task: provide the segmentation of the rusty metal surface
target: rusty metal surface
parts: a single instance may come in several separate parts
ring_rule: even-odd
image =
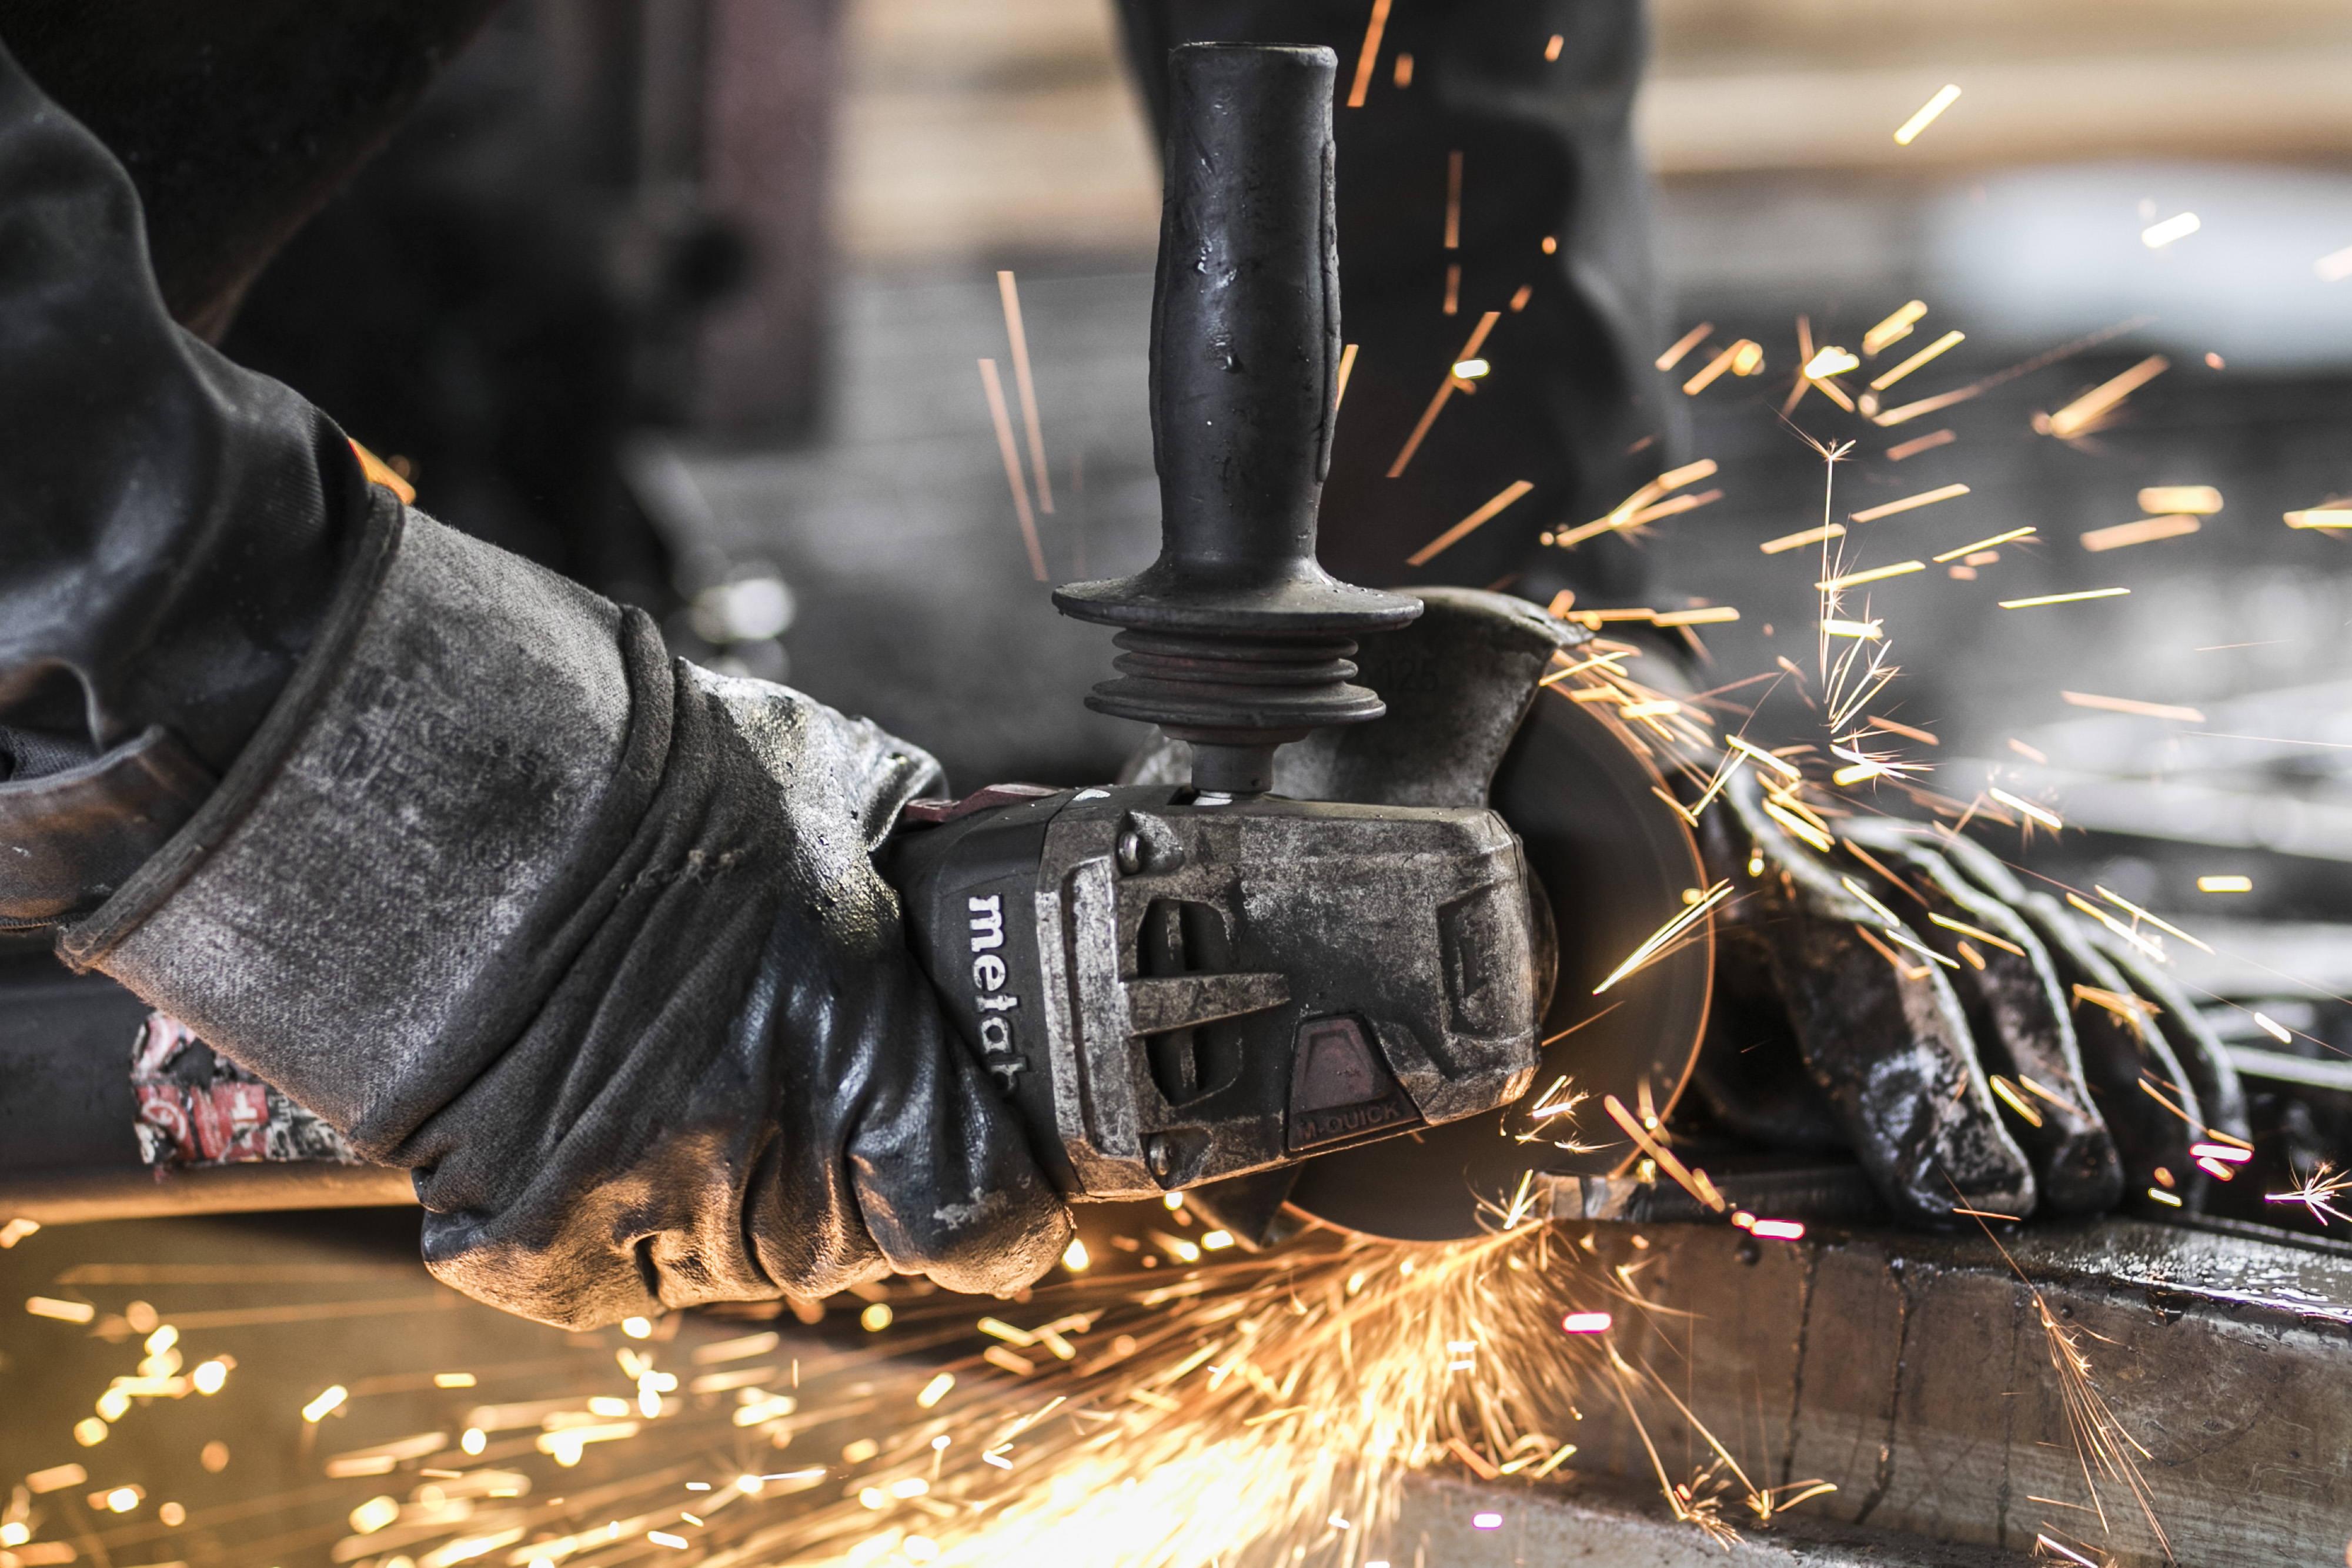
[[[2178,1561],[2216,1568],[2339,1560],[2352,1522],[2352,1420],[2342,1374],[2352,1343],[2352,1249],[2324,1250],[2116,1219],[2078,1226],[2038,1225],[1995,1247],[1987,1237],[1937,1239],[1897,1232],[1822,1230],[1798,1245],[1760,1244],[1717,1226],[1567,1225],[1653,1306],[1618,1312],[1617,1349],[1669,1376],[1699,1417],[1766,1484],[1821,1477],[1840,1490],[1801,1508],[1813,1516],[1969,1544],[2025,1552],[2044,1528],[2108,1545],[2122,1564],[2166,1561],[2123,1485],[2100,1482],[2110,1532],[2098,1529],[2034,1291],[2088,1357],[2092,1379],[2126,1429],[2149,1450],[2139,1468]],[[1587,1396],[1573,1431],[1579,1469],[1638,1479],[1650,1474],[1641,1439],[1613,1406]],[[1679,1427],[1651,1425],[1670,1468],[1700,1449]]]
[[[1714,1544],[1687,1523],[1672,1520],[1654,1495],[1593,1486],[1564,1497],[1454,1482],[1425,1481],[1408,1484],[1396,1538],[1433,1568],[1575,1567],[1585,1564],[1612,1568],[1992,1568],[2032,1562],[2027,1555],[1992,1548],[1957,1546],[1801,1517],[1787,1518],[1769,1532],[1748,1532],[1728,1547]]]

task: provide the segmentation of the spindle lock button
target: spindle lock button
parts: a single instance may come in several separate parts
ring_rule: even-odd
[[[1385,1067],[1360,1024],[1350,1018],[1325,1018],[1303,1021],[1297,1034],[1288,1108],[1287,1148],[1293,1153],[1422,1118]]]

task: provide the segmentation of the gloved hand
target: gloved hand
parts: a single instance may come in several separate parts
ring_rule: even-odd
[[[52,928],[68,962],[105,971],[336,1126],[367,1157],[416,1171],[428,1267],[468,1293],[542,1320],[578,1327],[703,1301],[822,1293],[898,1269],[965,1290],[1013,1290],[1047,1268],[1064,1247],[1067,1215],[907,949],[898,900],[872,862],[903,804],[938,779],[923,753],[781,687],[721,678],[668,660],[650,622],[488,546],[459,537],[364,482],[339,431],[286,388],[233,368],[169,322],[142,252],[138,207],[120,166],[0,54],[0,697],[13,775],[0,784],[0,921]]]
[[[194,819],[102,907],[60,936],[68,960],[105,970],[331,1124],[367,1158],[415,1170],[428,1268],[468,1293],[541,1321],[585,1325],[711,1301],[820,1295],[896,1270],[979,1291],[1017,1289],[1060,1255],[1067,1216],[908,950],[898,901],[873,862],[903,803],[937,781],[921,752],[782,687],[719,677],[667,657],[650,621],[413,512],[393,511],[366,544],[381,575],[328,625],[289,694],[309,693],[296,721],[268,724]]]
[[[2245,1137],[2243,1102],[2226,1056],[2161,971],[2126,942],[2084,925],[2049,896],[2027,893],[1987,850],[1915,824],[1845,814],[1809,822],[1794,802],[1830,803],[1828,790],[1790,795],[1786,775],[1748,760],[1698,817],[1707,877],[1734,888],[1714,921],[1717,977],[1709,1026],[1692,1086],[1728,1129],[1771,1147],[1853,1151],[1899,1218],[1948,1225],[1956,1207],[2005,1215],[2102,1213],[2126,1198],[2147,1213],[2169,1211],[2151,1188],[2195,1207],[2209,1193],[2192,1144]],[[1580,634],[1528,607],[1487,593],[1428,590],[1423,621],[1367,648],[1391,716],[1357,730],[1325,732],[1278,755],[1276,789],[1318,798],[1436,804],[1482,802],[1545,671],[1591,658]],[[1695,805],[1723,757],[1642,727],[1618,727],[1670,770],[1681,765],[1685,805]],[[1675,659],[1658,641],[1637,632],[1648,653],[1627,666],[1638,682],[1664,695],[1690,695]],[[1182,749],[1161,741],[1137,757],[1125,776],[1139,780],[1181,777]],[[1784,820],[1825,839],[1826,852],[1801,843]]]
[[[1718,922],[1717,1005],[1694,1082],[1718,1120],[1744,1136],[1781,1148],[1851,1148],[1899,1218],[1948,1224],[1956,1207],[2005,1216],[2100,1214],[2125,1199],[2146,1212],[2169,1208],[2151,1189],[2197,1207],[2209,1184],[2189,1148],[2214,1136],[2242,1142],[2247,1131],[2242,1096],[2224,1051],[2159,970],[2116,938],[2089,930],[2047,894],[2027,893],[1997,858],[1969,839],[1886,819],[1810,817],[1769,768],[1745,764],[1701,819],[1710,875],[1734,885]],[[1828,851],[1798,841],[1798,829],[1829,841]]]

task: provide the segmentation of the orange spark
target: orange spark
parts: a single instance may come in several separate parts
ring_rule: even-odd
[[[1869,384],[1873,391],[1883,391],[1900,381],[1964,340],[1964,334],[1957,329],[1947,333],[1934,343],[1917,351],[1905,361],[1873,380]]]
[[[2187,515],[2171,515],[2146,518],[2084,532],[2079,538],[2084,549],[2094,553],[2196,534],[2201,526],[2197,517]]]
[[[1864,356],[1874,358],[1894,343],[1911,334],[1916,322],[1927,313],[1927,308],[1923,301],[1911,300],[1866,331],[1862,340]]]
[[[1470,385],[1453,373],[1450,366],[1476,357],[1488,334],[1499,319],[1500,312],[1490,311],[1484,314],[1461,350],[1450,361],[1448,375],[1425,410],[1387,474],[1391,479],[1401,476],[1454,392]]]
[[[1528,493],[1535,486],[1528,481],[1518,479],[1407,559],[1408,566],[1421,567]]]
[[[1776,554],[1804,546],[1843,537],[1847,531],[1843,525],[1831,524],[1783,536],[1762,543],[1759,548],[1762,553]]]
[[[2128,595],[2132,591],[2122,586],[2104,589],[2028,598],[2013,601],[2000,601],[2000,608],[2013,609],[2045,606]]]
[[[1957,433],[1948,428],[1904,442],[1887,449],[1885,455],[1890,461],[1900,462],[1918,454],[1958,441]]]
[[[1012,351],[1016,386],[1036,488],[1038,511],[1052,516],[1055,510],[1045,456],[1034,382],[1014,272],[1001,269],[996,275]]]
[[[1671,371],[1695,348],[1704,341],[1712,330],[1712,324],[1704,322],[1685,334],[1655,360],[1655,368],[1661,371]]]
[[[2170,361],[2162,355],[2154,355],[2086,392],[2052,414],[2035,416],[2032,423],[2036,431],[2061,439],[2072,439],[2095,428],[2131,393],[2168,369]]]
[[[1939,564],[1990,549],[2003,544],[2026,538],[2035,533],[2035,528],[2030,526],[2017,528],[1941,553],[1931,558],[1934,562]]]
[[[1850,514],[1850,521],[1867,522],[1970,494],[1969,485],[1955,483]]]
[[[1350,109],[1364,107],[1392,0],[1373,0],[1371,11],[1347,104]]]
[[[2070,706],[2137,716],[2190,722],[2204,722],[2204,714],[2194,708],[2062,690],[2060,696]]]
[[[1048,578],[1009,414],[995,361],[982,357],[978,362],[1002,456],[1012,492],[1034,580],[1045,583]]]

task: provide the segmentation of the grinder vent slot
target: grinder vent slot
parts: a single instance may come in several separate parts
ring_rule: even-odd
[[[1235,960],[1231,930],[1224,912],[1209,903],[1165,898],[1148,904],[1138,942],[1137,974],[1139,978],[1166,979],[1233,971]],[[1145,1050],[1155,1085],[1171,1106],[1185,1105],[1225,1088],[1241,1074],[1243,1026],[1233,1019],[1158,1032],[1145,1037]]]

